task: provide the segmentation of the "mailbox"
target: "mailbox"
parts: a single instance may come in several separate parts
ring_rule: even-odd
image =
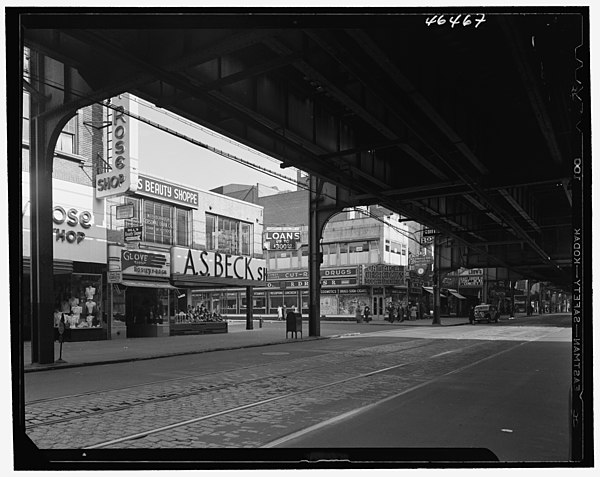
[[[297,333],[300,332],[302,338],[302,318],[301,313],[291,311],[287,313],[286,320],[286,340],[289,333],[294,333],[295,338],[297,338]]]

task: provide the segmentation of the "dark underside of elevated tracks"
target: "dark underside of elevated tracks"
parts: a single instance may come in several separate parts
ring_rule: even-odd
[[[38,12],[19,16],[23,43],[37,56],[31,72],[44,70],[46,81],[33,74],[25,87],[48,98],[44,112],[71,111],[126,91],[283,161],[281,167],[292,166],[313,174],[314,200],[322,210],[377,203],[440,232],[444,269],[496,267],[509,270],[513,279],[526,278],[569,289],[572,277],[572,241],[573,189],[574,161],[582,157],[581,123],[584,117],[579,91],[587,85],[586,70],[590,52],[584,47],[588,26],[586,9],[555,8],[550,10],[435,11],[431,10],[311,11],[270,10],[240,11],[168,10],[142,15],[113,10],[95,15],[45,14]]]

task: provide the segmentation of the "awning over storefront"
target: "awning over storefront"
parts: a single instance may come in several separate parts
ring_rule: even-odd
[[[422,287],[425,291],[431,294],[433,294],[433,287]],[[447,298],[447,296],[445,292],[441,290],[440,291],[440,297],[445,298]]]
[[[448,292],[455,297],[463,300],[467,298],[456,291],[457,290],[448,289]]]
[[[140,281],[124,280],[119,284],[129,287],[159,288],[176,290],[177,288],[170,284],[166,282],[152,282]]]

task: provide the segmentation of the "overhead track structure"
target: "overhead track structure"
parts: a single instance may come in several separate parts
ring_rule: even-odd
[[[573,160],[582,156],[579,126],[583,108],[576,93],[583,83],[579,48],[588,29],[584,14],[575,8],[517,12],[494,9],[491,13],[445,12],[444,22],[434,21],[435,10],[376,10],[370,15],[346,9],[343,14],[300,11],[213,12],[198,10],[111,14],[79,15],[34,13],[20,17],[24,46],[63,65],[63,73],[47,78],[45,92],[64,89],[63,107],[67,112],[126,91],[257,150],[333,185],[339,200],[333,207],[379,204],[444,234],[448,250],[464,250],[452,259],[451,266],[508,268],[515,279],[522,277],[568,287],[571,281],[571,234]],[[78,88],[61,81],[76,77]]]

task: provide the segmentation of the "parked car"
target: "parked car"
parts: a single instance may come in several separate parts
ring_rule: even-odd
[[[474,322],[483,321],[487,321],[488,323],[491,321],[498,322],[500,317],[500,313],[495,305],[485,304],[480,304],[475,307],[474,312]]]

